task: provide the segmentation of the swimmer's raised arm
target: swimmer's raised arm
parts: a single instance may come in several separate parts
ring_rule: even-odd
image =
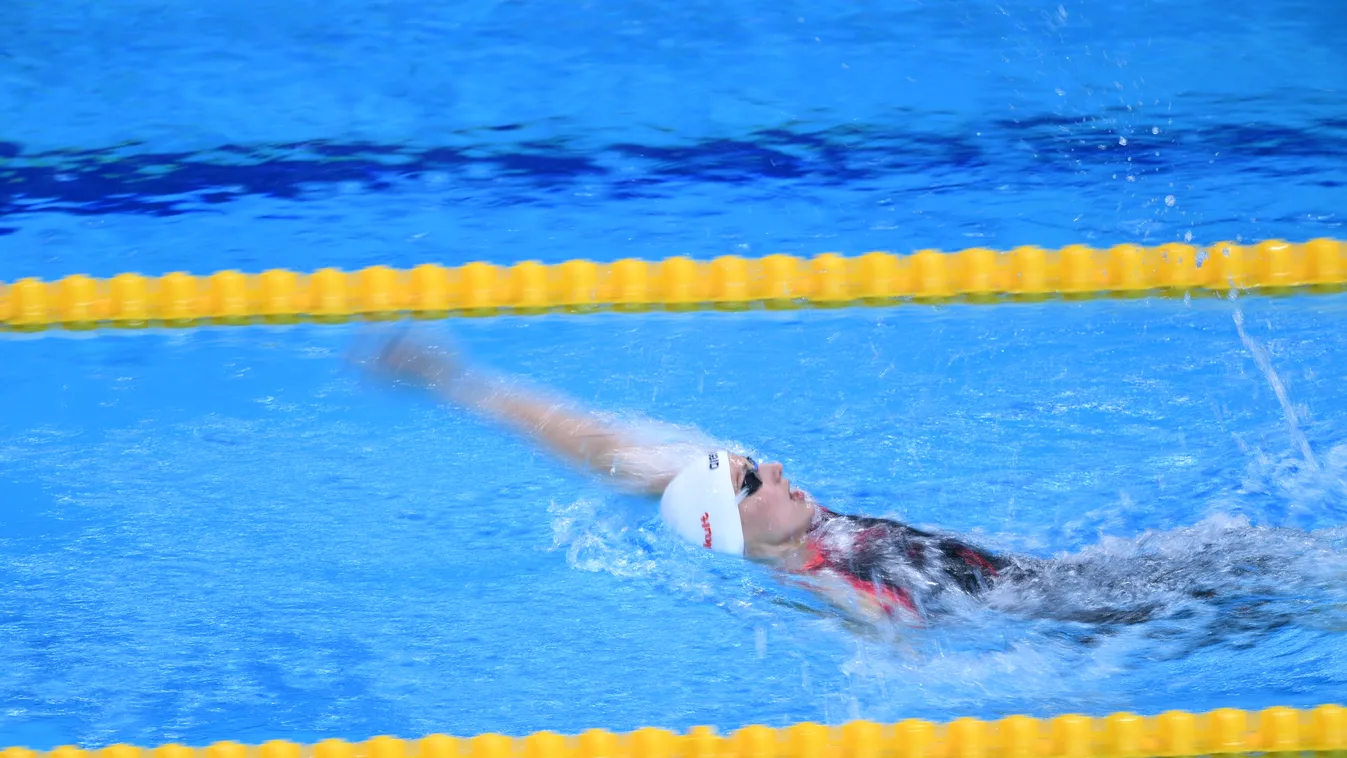
[[[658,464],[658,452],[640,445],[628,432],[567,406],[565,402],[498,377],[486,377],[467,370],[451,352],[428,348],[415,342],[404,333],[388,341],[378,353],[371,367],[385,375],[429,389],[444,399],[485,416],[541,443],[553,453],[582,469],[610,477],[627,488],[656,496],[663,491],[676,472],[663,470]]]

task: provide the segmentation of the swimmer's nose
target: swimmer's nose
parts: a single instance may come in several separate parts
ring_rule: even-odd
[[[782,480],[783,470],[782,464],[778,463],[771,463],[760,466],[760,470],[765,469],[771,481],[778,482]]]

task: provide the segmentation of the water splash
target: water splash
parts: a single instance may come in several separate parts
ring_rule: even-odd
[[[1079,624],[1082,644],[1129,626],[1144,630],[1157,646],[1150,651],[1152,658],[1164,647],[1181,656],[1206,645],[1250,645],[1258,634],[1296,621],[1311,606],[1324,611],[1347,599],[1341,590],[1347,577],[1347,554],[1340,549],[1341,529],[1309,533],[1295,529],[1253,526],[1244,518],[1213,516],[1189,528],[1147,533],[1135,539],[1107,539],[1077,554],[1061,556],[1038,566],[1031,580],[998,588],[991,604],[1009,613]]]
[[[1244,327],[1244,316],[1241,308],[1236,308],[1232,316],[1241,340],[1252,356],[1274,391],[1281,405],[1291,439],[1299,449],[1311,471],[1319,471],[1319,465],[1313,454],[1307,439],[1300,428],[1298,417],[1290,399],[1284,383],[1272,365],[1270,358],[1265,348],[1250,337]]]
[[[569,566],[585,572],[606,572],[622,578],[651,577],[656,573],[657,564],[638,542],[637,536],[621,517],[605,510],[602,503],[590,499],[582,498],[568,503],[553,501],[549,507],[553,532],[553,549],[565,549]]]
[[[1260,523],[1278,524],[1308,530],[1340,526],[1347,517],[1347,443],[1330,444],[1319,456],[1320,469],[1311,470],[1296,452],[1288,450],[1279,455],[1271,455],[1241,443],[1241,449],[1247,459],[1244,473],[1235,490],[1212,499],[1205,511],[1209,514],[1243,514]]]
[[[994,715],[1017,711],[1041,714],[1082,709],[1094,713],[1138,708],[1138,692],[1157,687],[1198,707],[1252,691],[1280,689],[1286,680],[1279,666],[1303,666],[1322,687],[1338,686],[1347,672],[1334,660],[1347,624],[1347,529],[1307,531],[1253,526],[1246,519],[1215,516],[1188,528],[1146,533],[1134,539],[1114,539],[1041,563],[1033,581],[1003,584],[984,600],[951,605],[952,614],[926,628],[905,630],[896,642],[876,635],[844,634],[837,627],[796,628],[794,642],[802,649],[846,645],[830,659],[840,661],[827,695],[835,701],[830,718],[846,719],[845,703],[864,718],[884,721],[954,712]],[[1223,684],[1232,668],[1246,675]]]

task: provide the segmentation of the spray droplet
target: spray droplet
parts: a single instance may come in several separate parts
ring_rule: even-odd
[[[1126,146],[1128,143],[1127,139],[1124,137],[1120,137],[1118,143],[1119,145]]]
[[[1166,206],[1173,207],[1176,202],[1175,196],[1171,194],[1166,196],[1164,200]]]
[[[1291,439],[1296,444],[1304,458],[1307,465],[1312,471],[1319,471],[1319,466],[1306,437],[1301,430],[1296,410],[1283,381],[1272,365],[1269,354],[1265,347],[1251,338],[1244,328],[1244,314],[1238,307],[1233,315],[1238,335],[1269,383],[1282,407],[1283,413]]]

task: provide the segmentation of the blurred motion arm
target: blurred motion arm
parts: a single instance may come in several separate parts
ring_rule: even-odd
[[[537,441],[554,454],[582,469],[603,475],[630,489],[653,495],[661,494],[675,472],[663,470],[657,450],[645,447],[623,430],[570,407],[564,402],[505,378],[484,376],[466,369],[451,351],[422,346],[403,333],[387,341],[379,352],[373,366],[377,371],[400,381],[429,389],[444,399],[469,409]]]

